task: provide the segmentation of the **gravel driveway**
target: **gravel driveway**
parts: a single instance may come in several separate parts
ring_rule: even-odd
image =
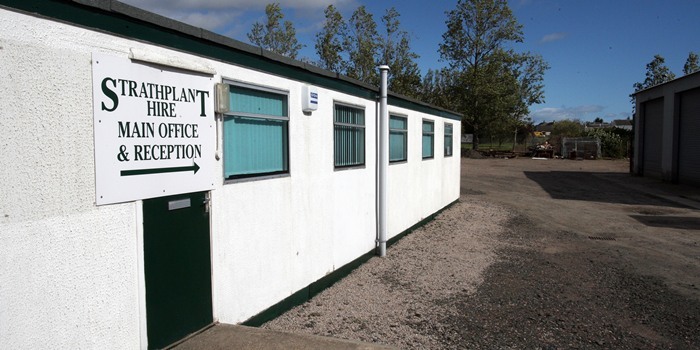
[[[374,258],[310,301],[265,324],[264,328],[328,336],[386,344],[405,349],[517,349],[612,348],[616,349],[663,348],[687,349],[700,347],[700,211],[682,204],[700,205],[698,189],[667,185],[627,175],[627,162],[512,159],[462,159],[462,195],[459,201],[429,223],[389,248],[386,258]]]

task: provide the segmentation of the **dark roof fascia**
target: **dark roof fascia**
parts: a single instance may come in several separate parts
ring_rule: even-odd
[[[306,63],[288,58],[239,41],[113,0],[0,0],[0,7],[66,23],[180,51],[276,75],[341,92],[362,98],[377,100],[378,88],[336,73],[330,72]],[[390,104],[461,121],[461,115],[440,108],[394,95],[389,100]]]
[[[656,85],[647,88],[633,93],[631,96],[636,96],[644,93],[661,87],[670,84],[672,84],[685,79],[688,79],[695,76],[700,76],[700,71],[695,71],[697,72],[690,73],[666,82]]]
[[[392,92],[388,92],[388,104],[395,106],[430,114],[436,115],[444,118],[462,121],[462,114],[461,114],[445,109],[427,104],[418,100]]]

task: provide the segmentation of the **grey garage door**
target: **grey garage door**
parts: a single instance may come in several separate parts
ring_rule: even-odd
[[[681,93],[680,102],[679,135],[678,164],[678,182],[687,184],[700,185],[700,88]]]
[[[661,178],[662,174],[661,162],[662,146],[662,133],[663,111],[663,98],[647,101],[643,105],[644,118],[643,135],[643,176],[648,177]]]

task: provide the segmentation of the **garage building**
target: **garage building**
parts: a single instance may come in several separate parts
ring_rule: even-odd
[[[637,115],[635,119],[635,155],[633,161],[633,173],[670,182],[700,186],[700,72],[696,72],[639,92],[635,93]]]

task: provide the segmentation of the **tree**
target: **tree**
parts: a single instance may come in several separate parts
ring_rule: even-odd
[[[636,93],[637,92],[665,82],[675,79],[675,75],[665,64],[665,60],[662,56],[657,54],[654,57],[652,61],[646,65],[646,78],[642,83],[638,82],[633,85]]]
[[[600,142],[602,157],[621,158],[627,156],[627,143],[630,139],[621,137],[621,135],[617,133],[612,129],[594,129],[587,132],[587,137],[596,137]]]
[[[549,67],[540,56],[524,53],[520,54],[511,49],[512,43],[523,42],[522,26],[518,23],[505,0],[459,0],[455,9],[448,12],[447,30],[443,35],[443,41],[440,45],[441,57],[448,62],[450,72],[455,78],[455,84],[449,89],[456,97],[456,105],[451,107],[464,114],[463,122],[471,127],[474,132],[473,148],[477,150],[479,143],[479,135],[489,128],[502,128],[503,124],[512,127],[525,118],[531,104],[544,102],[543,79],[544,73]]]
[[[343,74],[371,85],[379,85],[379,78],[377,67],[381,64],[387,64],[390,68],[389,87],[391,91],[411,97],[418,97],[420,93],[421,76],[416,60],[419,56],[410,50],[410,39],[407,32],[400,29],[399,14],[395,8],[389,8],[381,19],[386,34],[380,35],[373,17],[364,6],[358,7],[354,12],[347,24],[343,21],[342,16],[332,4],[325,9],[325,20],[323,29],[317,34],[315,47],[319,58],[319,65],[323,68]]]
[[[550,68],[548,64],[541,56],[527,52],[528,53],[514,55],[513,62],[512,73],[515,77],[518,85],[517,98],[514,102],[516,105],[515,115],[516,119],[522,119],[529,114],[529,105],[544,103],[545,99],[544,90],[544,75],[546,70]]]
[[[695,72],[700,71],[699,58],[697,54],[693,52],[690,52],[685,64],[684,65],[683,71],[684,75],[690,74]]]
[[[387,64],[390,68],[390,72],[389,89],[394,92],[412,97],[418,97],[421,78],[418,66],[415,61],[419,56],[410,50],[410,39],[408,33],[400,29],[399,14],[393,7],[388,9],[382,19],[386,31],[385,36],[381,38],[379,51],[381,55],[378,64]]]
[[[344,49],[342,40],[347,34],[347,26],[342,17],[342,16],[332,4],[325,9],[325,21],[322,31],[317,34],[315,48],[320,59],[319,63],[322,68],[338,73],[342,72],[345,66],[345,63],[341,55]]]
[[[484,63],[488,61],[492,54],[501,49],[506,42],[523,42],[522,26],[516,20],[505,0],[458,0],[457,8],[448,12],[448,18],[446,22],[448,29],[443,35],[444,42],[440,45],[440,54],[449,62],[451,67],[461,69],[478,68]]]
[[[347,62],[346,75],[353,78],[374,86],[379,85],[379,76],[377,70],[377,63],[379,37],[376,23],[373,18],[372,14],[367,12],[365,6],[360,6],[354,12],[350,20],[349,30],[344,39],[344,46],[348,52],[349,62]]]
[[[420,87],[420,99],[427,103],[447,109],[454,109],[454,102],[453,95],[449,92],[455,84],[454,79],[454,75],[450,74],[449,69],[435,70],[429,69],[423,78]]]
[[[601,117],[597,117],[594,119],[594,123],[597,123],[602,124],[604,122],[602,118]]]
[[[634,93],[669,81],[675,79],[675,75],[665,64],[665,60],[661,55],[657,54],[646,66],[646,76],[643,82],[638,82],[633,84],[634,90],[633,94],[630,95],[631,101],[633,105],[633,115],[636,110],[636,101]]]
[[[554,123],[551,134],[553,136],[568,137],[579,137],[583,135],[584,129],[582,124],[579,119],[571,120],[565,119],[567,120],[561,120]]]
[[[299,50],[304,46],[298,43],[296,36],[296,32],[291,21],[287,21],[281,22],[284,16],[278,3],[267,4],[265,11],[267,19],[266,23],[255,22],[251,30],[247,35],[250,42],[272,52],[295,59]]]

